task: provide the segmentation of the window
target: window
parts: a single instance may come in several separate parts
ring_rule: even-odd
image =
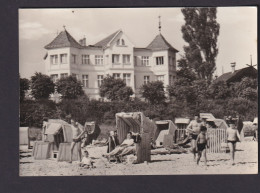
[[[125,42],[122,38],[121,43],[123,45],[125,45]]]
[[[117,40],[117,45],[120,45],[120,39]]]
[[[82,75],[82,81],[83,87],[88,88],[89,88],[88,75]]]
[[[123,81],[127,84],[125,85],[130,86],[131,78],[131,74],[129,73],[124,73],[123,76]]]
[[[100,87],[103,82],[103,75],[98,75],[97,78],[98,83],[98,87]]]
[[[60,57],[60,63],[63,64],[67,63],[67,54],[61,54]]]
[[[130,55],[123,55],[123,63],[125,64],[129,64],[130,62]]]
[[[51,78],[54,83],[58,80],[58,74],[54,74],[50,75]]]
[[[113,77],[116,79],[119,79],[120,77],[120,73],[113,73]]]
[[[75,54],[72,54],[71,57],[71,63],[76,64],[76,60],[77,58]]]
[[[112,57],[112,63],[114,63],[112,64],[119,63],[119,59],[120,55],[118,54],[113,54]]]
[[[163,65],[164,63],[164,58],[162,57],[156,57],[156,65]]]
[[[103,55],[95,55],[95,64],[98,65],[103,65]]]
[[[90,60],[89,55],[82,55],[82,64],[90,64]]]
[[[146,83],[150,82],[150,76],[144,76],[144,84],[148,84]]]
[[[68,77],[68,73],[61,73],[60,76],[62,78]]]
[[[134,56],[134,65],[137,66],[137,56]]]
[[[164,75],[158,75],[157,77],[157,81],[165,82],[164,81]]]
[[[54,64],[58,64],[58,55],[50,55],[50,60],[51,64],[56,65]]]
[[[171,57],[169,55],[168,60],[169,65],[172,65]]]
[[[142,56],[141,60],[142,66],[148,66],[149,64],[149,56]]]

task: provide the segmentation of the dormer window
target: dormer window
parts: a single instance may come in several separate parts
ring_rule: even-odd
[[[118,39],[116,43],[117,46],[125,46],[125,40],[123,39]]]

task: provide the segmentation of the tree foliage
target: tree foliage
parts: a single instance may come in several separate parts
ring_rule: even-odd
[[[116,79],[113,77],[109,75],[103,79],[103,82],[100,87],[100,95],[101,97],[105,97],[110,100],[113,101],[119,100],[128,101],[130,100],[130,96],[134,94],[132,88],[128,86],[126,86],[126,83],[121,79]]]
[[[257,90],[257,79],[253,79],[248,77],[244,77],[240,82],[233,83],[231,86],[231,87],[233,90],[233,96],[235,96],[247,99],[248,100],[253,100],[251,101],[257,100],[258,95]]]
[[[25,78],[21,78],[19,75],[20,81],[20,102],[24,100],[25,94],[28,89],[29,91],[29,85],[30,87],[29,83],[30,84],[29,80]]]
[[[228,86],[226,82],[222,81],[216,81],[218,82],[214,82],[210,85],[209,90],[209,94],[212,99],[225,99],[229,97],[230,97],[231,92],[229,87]]]
[[[49,76],[43,74],[38,72],[36,72],[31,78],[31,93],[34,98],[38,100],[39,99],[48,99],[50,94],[54,92],[54,89],[55,85]]]
[[[210,7],[212,8],[184,8],[181,10],[184,16],[185,23],[182,27],[183,38],[188,44],[188,46],[184,46],[185,56],[187,60],[189,66],[194,69],[199,78],[207,79],[211,80],[216,66],[215,61],[216,57],[218,53],[217,41],[219,33],[220,26],[217,22],[216,18],[217,12],[217,8]]]
[[[163,82],[159,81],[155,81],[151,82],[148,82],[148,83],[141,86],[140,90],[140,94],[141,94],[143,98],[147,99],[151,104],[157,104],[165,102],[166,97],[165,94]]]
[[[66,77],[63,77],[57,81],[56,86],[57,84],[57,91],[62,95],[62,99],[74,99],[80,96],[84,95],[84,92],[82,88],[81,82],[76,79],[76,77],[70,76]]]

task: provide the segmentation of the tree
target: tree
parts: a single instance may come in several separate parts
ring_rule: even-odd
[[[245,77],[239,82],[234,83],[231,87],[233,89],[233,93],[232,93],[234,97],[240,97],[244,98],[248,100],[255,101],[257,100],[257,79],[249,78],[250,77]]]
[[[29,83],[30,83],[28,79],[24,78],[21,78],[19,75],[20,81],[20,101],[21,103],[24,99],[26,91],[29,89]]]
[[[148,83],[141,86],[140,90],[140,94],[152,104],[157,104],[165,102],[166,97],[165,94],[163,83],[164,82],[159,81],[156,81],[152,82],[148,82]]]
[[[214,82],[210,85],[209,90],[209,94],[212,99],[225,99],[229,97],[230,97],[230,90],[226,82],[224,81],[216,81],[218,82]]]
[[[177,77],[181,77],[186,79],[186,81],[191,82],[197,79],[196,74],[192,68],[188,65],[188,62],[186,58],[182,56],[181,59],[180,59],[177,61],[179,69],[178,69],[176,73],[177,75]]]
[[[219,33],[220,26],[217,22],[216,17],[217,12],[217,8],[184,8],[181,10],[184,16],[185,23],[182,27],[183,38],[188,44],[188,46],[184,46],[185,56],[187,60],[190,67],[194,69],[200,79],[201,78],[211,80],[216,66],[215,61],[216,57],[218,53],[217,41]]]
[[[61,94],[63,99],[74,99],[80,96],[84,95],[84,92],[82,88],[81,82],[76,79],[76,77],[70,76],[66,77],[63,77],[57,81],[56,85],[57,87],[57,92]]]
[[[36,99],[48,99],[50,94],[54,92],[54,89],[55,85],[49,76],[45,75],[41,73],[36,72],[34,76],[31,77],[31,84],[32,96]]]
[[[105,97],[110,100],[112,101],[119,100],[129,101],[131,95],[133,95],[133,91],[131,87],[127,86],[126,86],[125,82],[121,79],[116,79],[113,77],[109,75],[103,79],[103,82],[100,87],[100,95],[101,97]]]

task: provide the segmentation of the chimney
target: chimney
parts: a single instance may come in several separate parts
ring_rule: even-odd
[[[82,46],[86,46],[86,38],[84,36],[84,38],[79,40],[79,42]]]
[[[235,71],[236,62],[232,62],[234,63],[231,63],[232,73],[236,72]]]

